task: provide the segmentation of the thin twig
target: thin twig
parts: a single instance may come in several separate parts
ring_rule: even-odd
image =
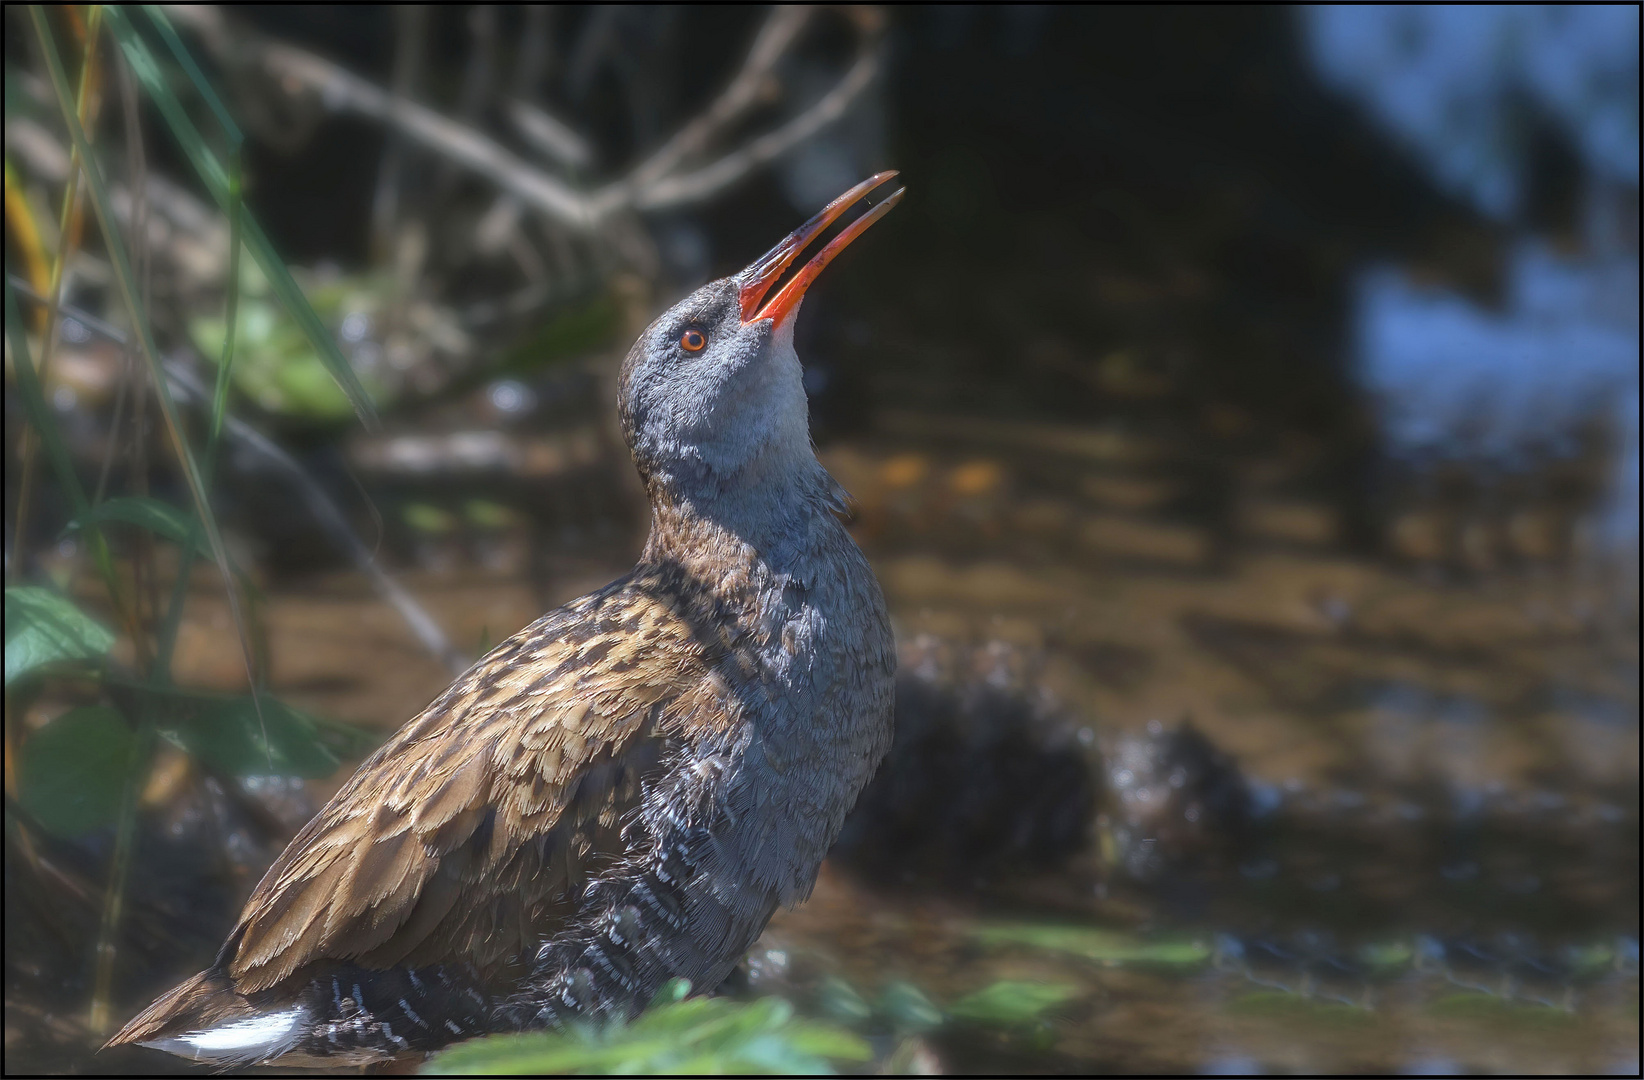
[[[759,102],[767,78],[810,20],[814,9],[798,6],[780,6],[774,10],[760,29],[738,74],[705,111],[687,124],[646,160],[636,167],[622,183],[627,192],[639,192],[656,183],[687,159],[703,152],[714,139]],[[616,194],[601,194],[608,199],[616,198]]]
[[[79,152],[75,150],[70,153],[64,179],[65,187],[60,213],[58,250],[52,265],[48,301],[44,313],[38,373],[42,385],[47,385],[59,330],[61,302],[70,271],[70,264],[80,244],[83,226],[83,204]],[[20,452],[18,491],[14,522],[14,550],[18,556],[13,571],[21,574],[38,446],[35,431],[25,427]],[[76,114],[84,127],[94,126],[100,103],[96,58],[101,9],[92,11],[90,36],[85,41],[77,92]]]
[[[149,171],[141,194],[148,207],[149,244],[165,244],[178,267],[189,277],[215,280],[221,273],[215,252],[226,250],[228,232],[226,218],[174,182]],[[69,151],[46,129],[26,118],[18,118],[5,124],[5,148],[29,173],[49,182],[61,183],[67,180],[70,158]],[[110,196],[117,218],[129,226],[136,204],[127,186],[110,183]],[[212,253],[212,263],[202,266],[201,253]],[[83,274],[85,253],[80,251],[77,269]],[[177,234],[188,237],[187,251],[180,250],[185,242]]]
[[[516,195],[536,209],[580,230],[593,227],[584,198],[561,182],[534,169],[496,142],[421,105],[400,99],[335,64],[299,49],[274,42],[261,46],[259,60],[280,79],[318,93],[323,104],[334,111],[350,110],[389,122],[392,126]],[[170,9],[177,20],[201,30],[206,24],[199,16],[203,8]],[[216,35],[201,33],[207,44],[220,50],[227,47]]]
[[[402,178],[405,137],[399,124],[390,123],[373,197],[371,222],[373,255],[379,264],[388,262],[391,256]],[[393,69],[391,106],[397,114],[408,106],[420,72],[427,13],[421,6],[400,4],[392,10],[395,26],[395,52]]]
[[[580,102],[584,97],[613,37],[618,19],[621,13],[618,5],[605,4],[592,7],[583,23],[581,31],[571,53],[566,76],[566,88],[573,101]]]
[[[368,577],[387,602],[394,607],[425,649],[458,674],[470,663],[450,642],[433,618],[376,561],[371,551],[349,526],[343,512],[297,460],[246,422],[228,413],[223,420],[225,437],[268,463],[291,483],[307,504],[317,523]],[[162,363],[171,389],[199,406],[210,408],[212,393],[182,360],[167,356]],[[126,332],[83,310],[64,303],[60,310],[94,333],[123,346],[128,342]],[[43,298],[18,276],[7,275],[19,295],[43,304]]]
[[[274,74],[289,89],[314,91],[332,111],[353,111],[380,119],[520,198],[525,205],[578,232],[589,233],[634,210],[671,207],[710,196],[839,117],[870,83],[879,69],[878,32],[871,20],[854,19],[861,44],[859,55],[841,81],[811,108],[775,131],[756,138],[722,160],[670,181],[674,169],[701,153],[758,102],[777,63],[792,46],[811,17],[808,9],[779,7],[762,26],[739,73],[707,109],[626,176],[586,195],[537,169],[485,135],[384,90],[325,59],[285,44],[261,41],[238,30],[230,36],[220,10],[209,7],[170,8],[175,18],[195,28],[210,49],[225,57],[248,56]]]
[[[536,150],[540,151],[560,166],[574,171],[587,168],[593,161],[593,152],[586,140],[562,121],[554,117],[541,108],[519,99],[508,102],[507,113],[519,135]]]
[[[357,568],[368,576],[379,593],[398,613],[425,649],[458,675],[472,662],[453,646],[435,621],[395,579],[385,572],[361,539],[354,533],[342,511],[294,458],[250,425],[231,415],[225,417],[224,432],[243,448],[259,456],[287,478],[303,498],[316,522],[344,551]],[[164,363],[169,382],[186,396],[208,405],[211,393],[180,360],[169,359]]]
[[[514,99],[524,102],[536,100],[543,78],[550,68],[551,46],[550,9],[546,4],[524,5],[523,22],[510,94]]]
[[[688,174],[663,178],[640,193],[635,206],[641,210],[659,210],[702,201],[733,184],[753,170],[772,161],[843,116],[855,100],[877,75],[881,63],[878,49],[862,53],[840,82],[811,107],[779,128],[754,139],[704,168]]]

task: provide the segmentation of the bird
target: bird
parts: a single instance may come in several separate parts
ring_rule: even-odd
[[[369,757],[286,848],[256,886],[211,966],[160,997],[106,1044],[136,1044],[219,1065],[349,1066],[414,1057],[473,1036],[633,1016],[674,978],[710,992],[727,977],[776,911],[807,899],[831,843],[891,744],[896,651],[881,587],[845,525],[849,497],[815,458],[793,326],[804,295],[825,266],[902,198],[901,186],[842,229],[773,293],[773,287],[813,240],[896,172],[887,170],[851,188],[740,273],[702,286],[649,324],[626,356],[617,385],[622,432],[650,501],[651,531],[632,572],[547,614],[491,650]]]

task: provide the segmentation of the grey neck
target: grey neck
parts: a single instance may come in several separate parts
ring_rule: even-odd
[[[735,548],[747,547],[774,571],[803,574],[805,561],[815,555],[817,528],[840,528],[833,515],[844,508],[844,493],[806,448],[803,462],[757,459],[726,479],[706,472],[691,483],[652,484],[652,529],[643,557],[646,561],[677,560],[692,564],[739,556]]]

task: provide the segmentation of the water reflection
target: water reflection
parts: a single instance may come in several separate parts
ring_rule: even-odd
[[[1303,17],[1309,53],[1325,81],[1360,98],[1376,117],[1426,160],[1439,183],[1467,195],[1484,212],[1507,220],[1522,212],[1527,199],[1534,148],[1525,130],[1544,117],[1562,129],[1592,173],[1637,185],[1639,178],[1638,92],[1639,12],[1634,5],[1436,5],[1424,7],[1365,5],[1312,8]]]
[[[1600,451],[1613,460],[1595,516],[1596,540],[1607,552],[1637,545],[1639,513],[1639,281],[1637,259],[1575,260],[1558,258],[1543,243],[1525,242],[1510,255],[1506,295],[1500,311],[1491,311],[1454,293],[1418,286],[1396,269],[1369,272],[1358,287],[1357,344],[1361,378],[1377,402],[1387,453],[1430,472],[1448,463],[1465,462],[1489,487],[1477,496],[1479,512],[1523,512],[1534,495],[1558,497],[1545,489],[1555,467],[1591,451],[1592,423],[1599,423]],[[1543,555],[1527,524],[1509,523],[1507,541],[1528,556]]]
[[[1601,551],[1629,554],[1639,536],[1639,278],[1637,242],[1639,12],[1635,6],[1330,7],[1310,10],[1304,20],[1311,57],[1326,82],[1349,93],[1425,162],[1437,183],[1460,193],[1520,236],[1505,262],[1503,298],[1489,308],[1449,290],[1420,285],[1404,270],[1386,267],[1367,272],[1356,289],[1356,338],[1360,379],[1378,401],[1386,452],[1431,471],[1460,459],[1486,478],[1477,512],[1524,512],[1526,477],[1545,488],[1552,464],[1580,456],[1595,420],[1611,464],[1591,536]],[[1528,219],[1538,153],[1546,152],[1537,138],[1552,138],[1575,152],[1581,173],[1572,252],[1555,253]],[[1526,522],[1516,523],[1520,550],[1537,547]]]

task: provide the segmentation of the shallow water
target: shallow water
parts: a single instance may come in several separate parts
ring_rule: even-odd
[[[1113,506],[1113,470],[1091,465],[1084,443],[1014,449],[1011,439],[1047,441],[1044,427],[899,445],[895,432],[831,445],[823,456],[862,502],[855,526],[885,586],[904,651],[905,674],[940,694],[972,695],[972,720],[1004,731],[983,754],[912,762],[955,790],[994,784],[984,823],[939,800],[909,808],[891,849],[875,853],[872,821],[826,870],[810,903],[777,917],[750,959],[742,993],[783,993],[811,1013],[854,1021],[896,1065],[957,1071],[1626,1071],[1638,1047],[1638,758],[1636,626],[1592,578],[1550,567],[1475,579],[1345,550],[1330,540],[1246,531],[1219,536],[1185,516]],[[172,792],[152,792],[118,971],[117,1010],[130,1010],[209,959],[234,907],[302,814],[342,779],[256,790],[249,810],[183,773]],[[447,678],[362,584],[345,575],[271,582],[266,616],[276,688],[295,703],[388,730],[444,685]],[[92,1056],[81,1003],[105,840],[46,853],[88,898],[47,916],[52,890],[9,890],[8,1038],[8,1060],[47,1071],[165,1070],[170,1062],[140,1051]],[[498,640],[550,604],[608,580],[622,560],[527,531],[460,543],[405,580],[459,641]],[[1069,996],[1040,1023],[1013,1030],[953,1021],[933,1027],[894,1005],[904,983],[939,1010],[1001,978],[1065,985]],[[179,677],[225,687],[238,681],[238,655],[215,596],[203,586],[190,605]],[[1079,771],[1062,802],[1086,799],[1071,847],[997,846],[1049,812],[1036,754],[1072,754]],[[1329,516],[1328,508],[1291,499],[1290,520]],[[1168,742],[1185,720],[1200,734],[1190,746]],[[1169,480],[1131,474],[1131,495]]]

